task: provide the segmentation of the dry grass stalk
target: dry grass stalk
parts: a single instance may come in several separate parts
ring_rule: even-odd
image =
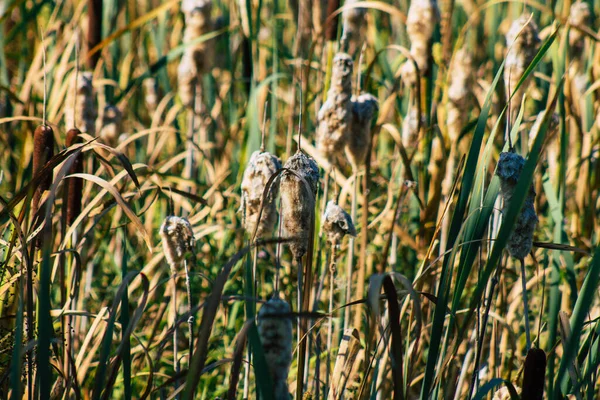
[[[473,59],[469,51],[465,48],[461,48],[454,56],[449,75],[450,81],[448,89],[447,120],[448,135],[452,146],[456,146],[460,133],[466,123],[468,115],[466,111],[472,97],[472,88],[474,81]]]
[[[285,163],[284,168],[294,171],[308,183],[308,188],[300,178],[293,174],[287,171],[282,173],[280,182],[282,227],[284,237],[294,239],[290,244],[290,249],[295,259],[299,260],[306,254],[314,209],[314,204],[319,182],[319,170],[315,160],[305,154],[301,151],[298,151]],[[310,188],[310,193],[306,190]]]
[[[339,244],[345,235],[356,236],[356,230],[350,215],[332,200],[330,200],[327,205],[323,218],[323,230],[327,236],[327,240],[330,244],[335,245]]]
[[[514,21],[506,35],[506,45],[508,50],[505,58],[504,77],[505,86],[507,91],[507,99],[511,94],[508,89],[512,92],[537,53],[540,42],[538,34],[538,28],[535,22],[531,20],[529,15],[523,14]],[[531,79],[531,74],[514,95],[510,104],[511,110],[515,110],[512,114],[512,119],[516,118],[522,99]]]
[[[91,72],[80,72],[73,75],[70,90],[66,100],[65,121],[65,126],[73,128],[78,128],[82,132],[94,136],[96,132],[95,126],[97,115],[96,107],[94,101],[94,93],[92,81],[93,76]]]
[[[99,136],[104,143],[114,147],[118,144],[120,134],[122,130],[121,124],[122,122],[122,113],[118,107],[109,104],[105,106],[100,123]]]
[[[47,125],[40,125],[34,130],[33,164],[33,176],[39,173],[54,154],[54,137],[52,128]],[[40,181],[40,182],[33,194],[32,207],[32,215],[35,215],[39,209],[41,199],[44,192],[45,191],[49,190],[52,183],[52,174],[49,174],[47,177]]]
[[[354,170],[356,170],[366,162],[367,154],[371,137],[371,124],[373,119],[379,108],[378,101],[376,97],[370,94],[366,93],[353,98],[352,101],[352,122],[348,139],[346,143],[345,151]]]
[[[349,133],[352,115],[352,86],[353,64],[352,58],[347,53],[337,53],[333,60],[331,84],[327,95],[327,99],[319,111],[317,118],[318,123],[317,136],[317,147],[320,153],[332,163],[334,162],[335,156],[339,156],[346,142]]]
[[[571,5],[568,22],[571,27],[569,34],[569,46],[571,49],[573,55],[578,56],[582,54],[585,43],[585,34],[577,27],[589,28],[591,20],[591,13],[589,5],[587,2],[579,0]]]
[[[327,400],[340,400],[345,398],[344,393],[346,390],[346,386],[351,376],[354,365],[357,359],[357,355],[362,348],[358,331],[354,328],[350,328],[345,330],[340,343],[333,373],[330,380],[331,384],[329,390]]]
[[[68,194],[65,200],[66,208],[66,222],[70,227],[81,212],[83,184],[83,178],[69,178],[67,181]],[[79,136],[81,132],[78,129],[74,128],[67,131],[65,143],[68,148],[79,142],[80,138]],[[79,153],[74,161],[68,174],[83,173],[83,154]]]
[[[273,382],[274,390],[274,399],[289,399],[289,393],[287,379],[292,358],[292,321],[290,317],[291,309],[288,303],[284,300],[280,299],[278,294],[276,294],[262,306],[258,313],[258,329],[265,356]]]
[[[281,167],[280,159],[268,152],[261,151],[257,151],[252,154],[245,170],[241,186],[242,193],[240,210],[243,214],[243,223],[246,230],[252,236],[256,229],[256,238],[260,238],[273,232],[278,216],[275,200],[278,193],[278,189],[277,185],[272,185],[265,199],[260,222],[258,220],[264,191],[269,180]]]

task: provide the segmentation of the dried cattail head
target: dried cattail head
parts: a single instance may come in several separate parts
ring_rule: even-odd
[[[151,114],[155,111],[158,104],[157,82],[155,78],[148,78],[143,81],[144,92],[145,94],[144,100],[150,114]]]
[[[66,219],[68,226],[72,225],[81,212],[83,184],[83,178],[69,178],[67,181],[67,195],[63,204],[66,204]],[[65,143],[67,148],[72,146],[80,141],[80,131],[75,128],[69,130],[66,135]],[[79,173],[83,173],[83,154],[79,153],[76,157],[69,171],[69,174]]]
[[[315,161],[300,150],[285,162],[284,168],[294,171],[296,174],[286,171],[282,173],[280,183],[282,228],[284,237],[294,239],[290,244],[290,249],[295,259],[299,260],[304,256],[308,248],[308,242],[312,225],[315,200],[319,179],[319,170]]]
[[[523,260],[531,251],[533,244],[533,234],[538,221],[534,206],[535,192],[532,184],[526,199],[511,233],[508,240],[507,249],[510,255],[516,259]],[[500,193],[504,201],[503,213],[508,212],[515,189],[525,163],[525,159],[516,153],[510,152],[502,152],[497,165],[496,174],[500,179]]]
[[[351,91],[352,85],[353,65],[353,61],[351,56],[345,53],[337,53],[333,60],[331,84],[329,91],[339,93]]]
[[[537,25],[529,15],[523,14],[516,20],[512,24],[506,35],[506,43],[508,51],[506,55],[504,71],[504,80],[507,91],[509,97],[508,88],[512,92],[537,53],[540,42]],[[524,94],[530,80],[529,76],[527,80],[515,94],[511,102],[511,106],[513,110],[517,110],[521,103]],[[513,115],[517,116],[517,111]]]
[[[403,121],[402,130],[402,142],[405,147],[411,147],[416,146],[416,142],[418,138],[419,134],[419,109],[415,106],[411,106],[408,112]],[[423,120],[423,116],[421,116],[421,120]]]
[[[474,79],[473,60],[469,51],[465,48],[461,48],[455,55],[452,62],[449,75],[450,79],[448,90],[447,117],[446,120],[449,138],[452,146],[457,144],[460,134],[467,121],[468,113],[467,111],[471,96]]]
[[[34,132],[33,159],[33,176],[39,173],[54,154],[54,137],[52,128],[47,125],[39,125]],[[32,208],[32,214],[35,215],[39,208],[41,198],[45,190],[49,190],[52,183],[52,174],[50,174],[42,180],[41,180],[33,195]]]
[[[365,163],[369,146],[371,135],[371,128],[372,120],[379,108],[378,101],[376,97],[370,94],[362,94],[352,99],[352,122],[348,139],[346,142],[346,153],[353,168],[356,169]]]
[[[178,68],[178,93],[182,102],[185,106],[189,106],[193,104],[195,97],[195,92],[197,80],[197,75],[191,52],[184,52],[182,59],[180,61]]]
[[[530,149],[533,144],[540,130],[542,122],[546,114],[546,110],[540,112],[537,116],[535,121],[531,128],[529,136],[529,143]],[[546,140],[550,140],[558,131],[560,121],[558,113],[553,113],[548,124],[547,129]]]
[[[181,4],[181,10],[185,17],[186,27],[188,25],[205,27],[206,25],[211,23],[210,16],[212,8],[212,0],[183,0]]]
[[[494,393],[492,400],[511,400],[512,398],[508,389],[506,386],[502,386],[501,388]],[[521,391],[521,390],[518,386],[514,385],[513,385],[518,395]],[[522,398],[525,399],[525,397]]]
[[[580,27],[587,28],[590,26],[591,18],[591,13],[589,5],[587,2],[579,0],[571,5],[568,22],[571,27],[569,34],[569,45],[573,50],[575,54],[580,54],[583,49],[585,36],[582,31],[577,28]]]
[[[542,350],[537,348],[533,348],[528,351],[525,362],[521,397],[524,399],[539,400],[543,399],[545,381],[546,359],[546,353]]]
[[[117,144],[121,130],[122,114],[119,108],[113,105],[106,105],[103,112],[102,117],[100,124],[99,136],[103,141],[106,144],[113,146]]]
[[[65,120],[66,126],[70,128],[78,128],[83,132],[94,136],[96,131],[95,126],[97,115],[96,108],[94,102],[94,94],[92,82],[92,72],[80,72],[77,74],[73,74],[70,91],[66,101]]]
[[[335,245],[339,244],[345,235],[356,236],[356,230],[349,214],[332,200],[330,200],[327,205],[323,218],[323,230],[327,236],[328,242]]]
[[[435,26],[440,18],[439,9],[436,0],[415,0],[411,2],[407,17],[406,25],[407,33],[411,42],[410,53],[418,65],[419,71],[422,76],[428,73],[431,53],[431,42]],[[414,67],[409,60],[403,67],[403,77],[407,83],[412,84],[416,82]]]
[[[241,186],[242,193],[241,198],[242,203],[239,210],[243,212],[244,226],[247,232],[252,235],[256,228],[256,237],[260,238],[272,232],[278,217],[275,199],[277,197],[278,189],[277,185],[271,185],[269,192],[265,199],[260,222],[257,229],[257,224],[264,191],[269,180],[281,167],[281,162],[277,157],[267,152],[256,151],[252,155],[245,170]]]
[[[287,383],[287,379],[292,358],[292,321],[290,317],[291,309],[287,302],[275,295],[263,305],[258,313],[258,330],[267,363],[273,382],[275,399],[289,399],[289,394]]]
[[[187,219],[175,216],[167,216],[160,228],[160,234],[164,253],[168,263],[172,270],[178,267],[184,259],[186,254],[189,252],[193,252],[194,236],[191,224]]]
[[[361,29],[364,24],[367,11],[367,8],[357,8],[345,9],[342,14],[343,22],[343,35],[341,41],[349,46],[349,52],[353,53],[359,46],[359,42],[361,35]],[[346,0],[343,6],[348,6],[360,1],[358,0]]]

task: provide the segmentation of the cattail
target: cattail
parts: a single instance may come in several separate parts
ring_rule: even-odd
[[[327,40],[331,42],[336,41],[337,37],[338,27],[339,14],[335,14],[332,18],[332,16],[340,6],[340,0],[328,0],[327,7],[327,19],[325,19],[330,21],[329,22],[325,29],[325,36]]]
[[[352,8],[343,11],[342,15],[343,23],[343,35],[341,39],[341,42],[348,46],[350,54],[359,47],[359,41],[361,37],[361,29],[365,21],[365,17],[367,12],[367,8]],[[346,0],[343,6],[348,6],[360,1],[361,0]]]
[[[532,184],[524,205],[519,214],[518,219],[508,239],[507,248],[511,256],[519,260],[523,260],[531,251],[533,243],[533,234],[538,221],[534,206],[535,192]],[[513,152],[502,152],[497,165],[496,174],[500,179],[500,193],[504,201],[503,213],[507,212],[510,206],[513,194],[520,177],[525,161],[523,157]]]
[[[102,37],[102,0],[88,0],[88,27],[87,38],[88,52],[98,45],[101,41]],[[89,69],[94,70],[100,58],[101,53],[99,51],[86,58]],[[74,125],[66,125],[70,127]]]
[[[327,237],[328,242],[334,245],[339,244],[342,239],[345,235],[356,236],[356,230],[350,215],[332,200],[330,200],[327,205],[323,218],[323,230]]]
[[[428,73],[430,65],[431,47],[431,43],[434,30],[436,24],[440,18],[439,9],[436,0],[412,0],[408,13],[406,24],[407,33],[411,42],[410,52],[418,67],[420,75],[424,76]],[[412,85],[416,84],[416,71],[412,62],[407,60],[402,68],[402,78],[407,84]]]
[[[346,143],[346,153],[353,168],[356,169],[365,163],[369,147],[369,143],[371,136],[371,123],[374,116],[379,108],[377,98],[370,94],[362,94],[352,99],[352,122],[348,139]]]
[[[308,248],[308,243],[314,209],[314,203],[318,187],[319,177],[319,170],[315,160],[300,151],[290,157],[285,164],[284,168],[291,170],[304,179],[303,181],[294,174],[290,172],[286,171],[282,173],[280,184],[281,200],[281,213],[284,237],[294,239],[290,244],[290,249],[295,259],[300,260],[305,254]],[[309,187],[307,188],[304,182],[307,181]]]
[[[332,162],[333,157],[339,153],[343,148],[349,133],[352,115],[352,85],[353,63],[352,59],[347,53],[338,53],[335,57],[333,62],[331,84],[327,95],[327,99],[319,111],[317,118],[318,122],[317,137],[317,147],[321,154]]]
[[[192,252],[194,243],[194,236],[190,222],[185,218],[174,216],[167,216],[160,229],[160,234],[163,248],[166,260],[173,271],[176,267],[180,266],[185,257],[188,252]]]
[[[419,111],[416,106],[411,106],[406,115],[403,121],[402,128],[402,142],[405,147],[411,147],[416,146],[416,142],[418,138],[419,134],[419,116],[418,118]],[[423,116],[421,116],[421,120],[423,120]]]
[[[537,116],[535,121],[531,128],[529,136],[529,147],[531,148],[540,130],[542,122],[546,114],[546,110],[540,112]],[[560,121],[558,113],[553,113],[549,121],[547,128],[546,140],[550,140],[558,131]]]
[[[494,393],[492,400],[511,400],[512,398],[508,389],[506,386],[502,386],[501,388]],[[517,386],[513,385],[518,395],[521,391],[521,389]],[[523,397],[521,398],[525,399],[527,398]]]
[[[278,190],[277,185],[271,185],[263,206],[262,215],[257,229],[257,224],[264,191],[269,180],[281,167],[280,159],[268,152],[255,151],[252,155],[245,170],[241,186],[242,193],[240,211],[243,211],[244,226],[247,232],[252,235],[256,229],[256,237],[260,238],[272,232],[278,217],[275,200],[277,196]]]
[[[536,348],[533,348],[528,351],[525,362],[521,397],[524,399],[537,400],[542,400],[543,398],[545,381],[546,359],[546,355],[544,351]]]
[[[157,84],[156,79],[152,78],[148,78],[143,81],[143,86],[145,95],[144,97],[145,103],[150,115],[155,111],[158,104],[158,99]]]
[[[66,204],[66,222],[70,227],[81,212],[83,183],[83,178],[69,178],[67,181],[67,189],[68,195],[62,204]],[[67,147],[71,147],[80,140],[79,136],[81,132],[78,129],[74,128],[67,131],[65,143]],[[79,153],[76,157],[68,174],[83,173],[83,154]]]
[[[568,22],[571,27],[569,34],[569,45],[571,48],[574,55],[580,55],[583,50],[585,37],[583,32],[577,28],[581,27],[585,28],[589,27],[591,19],[591,11],[588,3],[584,1],[577,1],[571,5]]]
[[[114,147],[117,144],[121,130],[122,114],[118,107],[111,105],[106,105],[103,112],[100,127],[99,136],[104,143]]]
[[[213,45],[205,40],[204,42],[187,46],[179,65],[178,70],[178,77],[179,95],[184,105],[189,106],[193,103],[196,86],[199,82],[201,75],[209,71],[213,57]],[[212,1],[208,0],[183,0],[181,9],[185,16],[185,22],[186,26],[184,32],[183,42],[187,43],[197,39],[201,36],[212,31],[212,22],[211,17]]]
[[[54,154],[54,137],[52,128],[47,125],[39,125],[34,132],[33,159],[33,176],[37,175],[51,158]],[[41,180],[35,190],[33,195],[32,208],[32,214],[35,215],[39,209],[41,198],[45,190],[49,190],[52,183],[52,174],[48,174],[48,176]]]
[[[276,294],[262,306],[258,314],[258,330],[268,367],[272,378],[274,389],[274,399],[281,400],[290,398],[287,383],[287,379],[292,358],[292,321],[289,315],[291,311],[290,305]]]
[[[506,55],[504,71],[504,80],[508,98],[514,91],[519,81],[537,53],[540,41],[538,34],[538,28],[536,24],[533,20],[529,21],[529,16],[524,14],[515,20],[506,35],[506,43],[508,51]],[[510,105],[514,111],[513,118],[516,118],[517,112],[523,98],[526,89],[531,79],[531,74],[514,95]]]
[[[466,110],[469,104],[471,97],[471,92],[474,78],[473,61],[471,54],[463,47],[455,55],[450,70],[450,81],[448,89],[447,119],[448,135],[453,145],[457,143],[460,133],[466,122],[468,114]]]
[[[66,100],[65,121],[66,126],[72,128],[78,128],[82,132],[94,136],[96,131],[95,126],[97,115],[96,108],[94,102],[94,92],[92,82],[92,72],[80,72],[77,74],[73,74],[73,78],[70,90]]]

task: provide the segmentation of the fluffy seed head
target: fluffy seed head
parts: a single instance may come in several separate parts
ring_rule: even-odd
[[[304,182],[295,175],[290,172],[286,171],[282,173],[280,183],[282,227],[284,238],[295,238],[290,244],[290,249],[295,259],[301,259],[307,251],[312,219],[314,210],[314,202],[318,187],[319,177],[319,169],[314,159],[299,151],[291,157],[285,163],[284,168],[291,170],[304,179],[308,185],[308,189]]]
[[[568,21],[571,26],[569,34],[569,46],[575,50],[577,54],[580,54],[583,48],[584,40],[584,34],[575,27],[590,27],[591,13],[588,2],[582,1],[577,1],[571,5]]]
[[[411,42],[411,47],[410,51],[418,66],[421,74],[426,74],[429,69],[429,61],[431,50],[431,41],[435,26],[439,19],[439,9],[436,0],[412,0],[407,17],[406,25],[407,33]]]
[[[275,394],[274,399],[287,399],[289,395],[287,384],[287,379],[292,358],[292,321],[289,315],[291,311],[289,304],[285,301],[280,299],[278,295],[275,295],[262,306],[258,314],[258,330],[268,367],[273,380]]]
[[[160,228],[160,234],[164,253],[168,263],[172,270],[176,269],[181,263],[187,253],[193,251],[194,240],[194,236],[190,222],[185,218],[174,216],[167,216]]]
[[[511,400],[511,395],[506,386],[502,386],[501,388],[494,393],[493,398],[492,400]],[[521,390],[518,386],[514,385],[513,385],[518,394],[522,391]]]
[[[254,233],[258,221],[259,213],[264,191],[268,181],[281,167],[281,162],[277,157],[267,152],[256,151],[252,155],[245,170],[241,186],[242,194],[241,199],[242,203],[240,209],[243,213],[245,230],[251,235]],[[272,232],[277,219],[277,211],[275,201],[278,191],[277,185],[272,184],[266,199],[256,235],[257,239],[264,236]]]
[[[83,178],[69,178],[67,181],[67,188],[68,195],[64,201],[66,205],[66,219],[68,225],[72,225],[75,220],[79,215],[81,211],[83,184]],[[80,140],[79,136],[81,132],[75,128],[69,130],[67,133],[65,143],[67,148],[75,144]],[[79,153],[74,161],[70,170],[69,169],[69,174],[79,173],[83,173],[83,154]]]
[[[35,129],[34,134],[33,161],[33,176],[39,173],[54,154],[54,137],[52,128],[47,125],[40,125]],[[32,213],[35,214],[38,210],[43,192],[49,189],[52,183],[52,174],[49,174],[46,178],[41,181],[34,192],[32,204]]]
[[[92,82],[92,72],[80,72],[77,74],[73,74],[71,85],[66,101],[65,118],[65,123],[68,128],[78,128],[83,132],[94,136],[96,131],[95,126],[97,115],[96,108],[94,102],[94,94]]]
[[[508,240],[507,249],[512,257],[522,260],[530,253],[533,245],[533,236],[538,220],[534,206],[535,192],[532,184],[526,199],[511,233]],[[502,152],[496,170],[496,174],[500,179],[500,193],[504,201],[503,213],[507,213],[510,206],[515,189],[525,163],[525,159],[516,153],[510,152]]]
[[[365,93],[353,98],[352,101],[352,122],[348,139],[346,145],[346,153],[353,168],[356,169],[365,163],[367,155],[371,133],[371,128],[372,120],[379,108],[378,101],[376,97],[370,94]]]
[[[416,142],[418,138],[419,132],[419,124],[418,117],[419,111],[416,106],[412,106],[409,110],[403,121],[402,130],[402,139],[404,147],[411,147],[416,146]],[[424,116],[421,116],[422,121]]]
[[[327,205],[323,218],[324,222],[323,225],[323,229],[327,236],[328,242],[332,244],[339,244],[345,235],[356,236],[356,231],[350,215],[332,200],[330,200]]]
[[[358,44],[361,34],[361,29],[365,22],[365,17],[367,12],[367,8],[352,8],[343,11],[342,17],[343,19],[343,36],[342,41],[348,44],[351,52],[357,48],[358,48]],[[350,5],[359,2],[359,0],[345,0],[344,6]]]
[[[111,146],[116,146],[121,130],[122,114],[119,108],[110,104],[105,106],[102,116],[102,118],[99,135],[104,142],[105,143]]]

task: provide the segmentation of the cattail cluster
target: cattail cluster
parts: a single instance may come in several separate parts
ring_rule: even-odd
[[[502,386],[501,388],[494,393],[492,400],[511,400],[512,398],[508,389],[506,386]],[[521,393],[521,390],[518,386],[514,385],[513,386],[518,394]],[[522,398],[525,399],[525,397]]]
[[[519,214],[518,218],[508,239],[507,248],[511,256],[522,261],[531,251],[533,242],[533,234],[537,224],[538,220],[534,206],[534,202],[536,194],[532,185],[531,185],[525,202]],[[523,168],[525,164],[525,159],[521,156],[513,152],[502,152],[497,165],[496,174],[500,179],[500,193],[504,201],[503,209],[503,213],[507,212],[509,208],[518,182]]]
[[[410,53],[417,65],[421,76],[427,75],[430,67],[431,47],[431,43],[436,23],[439,21],[440,17],[439,9],[436,0],[412,0],[408,13],[406,24],[407,33],[411,42]],[[417,84],[417,76],[416,71],[412,62],[409,60],[402,66],[402,78],[407,84],[412,85]]]
[[[542,350],[537,348],[533,348],[528,351],[525,362],[523,378],[523,382],[521,395],[521,399],[542,400],[544,396],[545,374],[547,361],[545,352]]]
[[[33,176],[37,175],[51,158],[54,154],[54,136],[52,128],[47,125],[39,125],[34,132],[33,157]],[[40,181],[33,194],[32,209],[32,214],[35,215],[39,208],[41,199],[44,191],[49,190],[52,183],[52,174],[48,174],[45,178]]]
[[[160,228],[160,234],[164,253],[167,261],[173,272],[184,261],[186,253],[193,252],[194,238],[192,227],[189,221],[185,218],[174,216],[167,216]]]
[[[211,64],[213,57],[212,51],[213,47],[212,43],[206,41],[187,46],[179,65],[178,70],[178,90],[180,98],[184,105],[188,106],[192,105],[195,98],[195,93],[196,87],[199,83],[202,75],[210,70]],[[185,17],[185,26],[183,42],[188,43],[197,39],[201,36],[212,31],[212,22],[211,18],[212,0],[183,0],[181,9]]]
[[[355,170],[366,162],[367,155],[369,148],[369,144],[371,136],[371,126],[372,120],[379,108],[377,98],[370,94],[364,93],[356,97],[352,98],[352,121],[350,129],[350,133],[345,147],[346,153],[351,164]]]
[[[95,126],[97,115],[96,107],[94,101],[94,93],[92,81],[93,76],[91,72],[80,72],[73,75],[72,85],[69,91],[66,102],[65,119],[65,123],[68,128],[78,128],[82,132],[94,136],[96,132]]]
[[[587,2],[579,0],[571,5],[568,22],[571,27],[569,34],[569,45],[574,55],[580,55],[583,51],[585,35],[582,31],[577,28],[581,27],[585,28],[589,27],[591,20],[591,13],[589,5]]]
[[[118,142],[119,136],[121,132],[122,114],[118,107],[109,104],[105,106],[102,115],[99,132],[99,136],[106,145],[115,146]]]
[[[283,167],[294,172],[284,171],[281,176],[280,184],[282,229],[284,237],[293,239],[290,244],[290,249],[295,259],[300,260],[307,252],[312,223],[315,201],[319,179],[319,170],[315,160],[298,150],[294,155],[287,160]]]
[[[505,60],[504,75],[504,80],[507,92],[507,97],[509,97],[516,87],[519,81],[537,53],[540,42],[537,25],[528,15],[524,14],[513,22],[509,30],[506,35],[507,52]],[[514,112],[514,117],[518,114],[517,110],[520,105],[527,87],[530,81],[531,74],[515,94],[511,102],[511,107]]]
[[[447,119],[448,135],[453,144],[457,142],[461,131],[465,125],[468,114],[466,111],[471,99],[472,86],[474,82],[474,77],[473,62],[471,54],[465,48],[461,48],[454,56],[449,75],[450,79],[448,90]]]
[[[240,210],[243,214],[244,229],[251,235],[256,231],[256,237],[260,238],[273,231],[278,217],[275,199],[277,197],[278,189],[277,185],[271,185],[270,189],[265,198],[262,211],[262,215],[259,222],[259,214],[264,192],[268,181],[281,167],[280,159],[268,152],[260,151],[256,151],[252,155],[244,172],[241,188],[242,192],[241,197],[241,205]]]
[[[361,30],[364,23],[367,10],[366,8],[351,8],[343,11],[342,15],[343,25],[343,34],[341,41],[348,46],[350,54],[360,46],[359,41],[361,38]],[[346,0],[343,6],[348,6],[359,2],[361,0]]]
[[[327,99],[319,111],[317,117],[318,124],[317,135],[317,147],[321,154],[330,160],[343,149],[350,127],[352,115],[352,86],[353,64],[352,58],[347,53],[337,53],[333,60],[331,84],[327,94]]]
[[[274,295],[271,299],[264,304],[259,311],[258,316],[258,330],[261,342],[272,379],[274,388],[274,399],[288,399],[289,395],[287,379],[292,358],[292,321],[290,317],[291,309],[287,302]]]
[[[327,205],[323,218],[323,230],[327,237],[327,241],[331,244],[335,245],[339,244],[344,236],[347,235],[355,237],[356,235],[356,230],[350,215],[332,200],[330,200]]]
[[[68,225],[72,225],[81,212],[83,184],[83,178],[69,178],[67,181],[67,195],[65,199],[66,209],[66,220]],[[65,143],[67,148],[70,147],[79,142],[80,138],[79,136],[81,132],[78,129],[74,128],[67,131]],[[74,160],[68,174],[83,173],[83,154],[79,153]]]

